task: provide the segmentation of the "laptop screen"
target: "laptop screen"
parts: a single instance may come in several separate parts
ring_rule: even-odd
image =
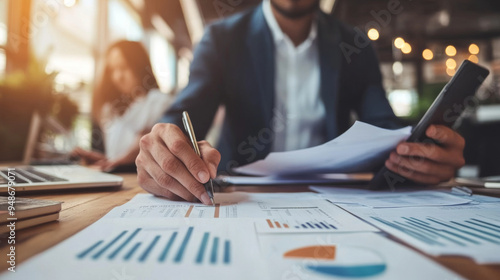
[[[19,116],[14,119],[3,118],[0,122],[0,163],[5,162],[16,162],[26,164],[28,164],[33,154],[33,153],[41,123],[40,117],[36,112],[31,116],[26,116],[21,120]]]

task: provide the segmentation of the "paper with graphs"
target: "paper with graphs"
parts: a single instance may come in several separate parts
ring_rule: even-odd
[[[352,277],[369,277],[391,279],[422,279],[429,275],[445,279],[458,279],[455,275],[404,247],[376,234],[378,230],[314,193],[216,193],[216,206],[207,206],[196,203],[172,201],[156,197],[150,194],[139,194],[126,204],[116,207],[102,218],[82,231],[48,250],[22,263],[16,273],[3,273],[2,279],[166,279],[174,278],[191,279],[277,279],[291,267],[304,268],[304,278],[299,275],[293,279],[321,279],[325,277],[344,277],[346,272]],[[317,260],[316,250],[308,245],[335,249],[335,254],[311,267]],[[421,271],[419,275],[407,275],[407,271]]]
[[[457,255],[471,258],[480,264],[500,264],[500,199],[495,200],[472,196],[472,202],[464,205],[432,207],[392,208],[374,208],[353,204],[338,204],[343,208],[403,241],[431,255]]]
[[[431,190],[409,191],[400,190],[396,191],[374,191],[362,189],[315,186],[309,188],[320,193],[326,198],[332,202],[338,204],[357,204],[375,208],[391,208],[414,207],[437,206],[446,206],[468,204],[473,200],[466,196],[457,196],[445,191]]]

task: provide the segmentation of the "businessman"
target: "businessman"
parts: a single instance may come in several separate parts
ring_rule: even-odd
[[[329,141],[348,129],[352,112],[362,121],[381,127],[396,129],[398,122],[385,96],[379,64],[371,44],[358,44],[368,39],[352,28],[321,12],[319,8],[319,0],[265,0],[259,6],[208,26],[204,35],[196,49],[191,68],[189,84],[180,94],[174,105],[166,112],[160,124],[155,125],[151,132],[141,139],[140,152],[136,160],[139,184],[146,190],[156,195],[176,200],[200,201],[206,204],[211,204],[202,184],[215,176],[217,171],[228,171],[233,167],[264,158],[270,152],[306,148]],[[450,179],[463,163],[464,138],[446,127],[434,125],[427,130],[427,136],[442,144],[401,143],[384,164],[391,170],[416,182],[434,184]],[[220,104],[225,104],[225,118],[217,150],[204,141],[200,141],[201,159],[195,153],[180,127],[182,111],[189,111],[198,139],[204,139]],[[344,46],[359,46],[350,51]]]

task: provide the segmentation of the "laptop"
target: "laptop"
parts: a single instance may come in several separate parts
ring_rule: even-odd
[[[107,187],[118,187],[122,185],[123,181],[122,177],[97,171],[81,166],[72,164],[66,165],[30,165],[33,154],[36,144],[36,140],[39,133],[42,121],[40,116],[35,112],[32,117],[24,146],[24,151],[18,155],[9,155],[8,162],[2,162],[2,157],[0,154],[0,193],[7,193],[9,190],[9,185],[14,186],[16,192],[26,192],[33,191],[54,190]],[[20,159],[17,161],[12,161],[16,156]]]

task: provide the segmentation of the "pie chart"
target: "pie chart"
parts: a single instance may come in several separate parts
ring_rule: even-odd
[[[381,255],[370,249],[356,246],[328,245],[320,246],[309,246],[297,248],[288,251],[283,254],[284,258],[291,261],[297,261],[310,260],[304,267],[310,271],[316,273],[326,276],[331,276],[347,278],[367,278],[381,274],[386,270],[387,266]]]

